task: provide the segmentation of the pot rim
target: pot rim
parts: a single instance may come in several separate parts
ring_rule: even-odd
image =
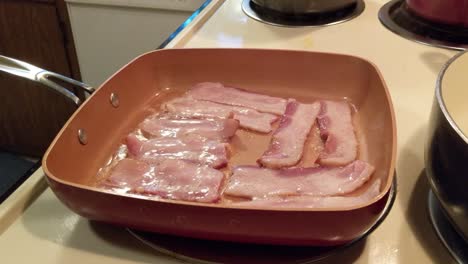
[[[316,14],[330,12],[334,12],[353,5],[354,4],[358,3],[359,0],[342,0],[336,1],[332,3],[328,0],[319,0],[318,4],[322,3],[326,3],[327,6],[318,8],[314,8],[305,10],[297,11],[301,7],[306,8],[314,0],[299,0],[279,1],[275,1],[273,4],[267,0],[250,0],[255,4],[269,10],[282,13],[301,14]],[[299,8],[295,6],[299,4]]]
[[[453,118],[448,110],[442,95],[442,82],[445,76],[445,74],[448,69],[456,60],[464,55],[468,54],[468,51],[462,51],[454,56],[446,62],[439,73],[436,84],[435,95],[437,101],[440,109],[452,128],[458,135],[460,137],[468,144],[468,136],[464,134]]]

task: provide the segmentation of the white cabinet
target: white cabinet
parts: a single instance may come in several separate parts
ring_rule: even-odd
[[[139,54],[155,49],[206,0],[66,0],[70,18],[81,74],[84,82],[97,87],[113,73]]]

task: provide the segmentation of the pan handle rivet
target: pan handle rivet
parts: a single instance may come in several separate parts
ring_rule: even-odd
[[[86,145],[88,142],[87,134],[86,133],[84,129],[78,129],[78,137],[79,141],[82,145]]]
[[[118,95],[115,93],[111,93],[110,98],[110,102],[112,106],[116,108],[119,107],[119,103],[120,104]]]

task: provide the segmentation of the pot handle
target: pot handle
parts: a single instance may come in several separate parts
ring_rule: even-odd
[[[95,90],[94,88],[86,84],[67,77],[56,73],[45,70],[25,62],[15,59],[0,55],[0,71],[2,71],[14,75],[27,79],[40,83],[65,96],[72,101],[78,106],[82,103],[81,99],[77,97],[74,93],[53,81],[49,78],[51,77],[55,78],[82,89],[88,94],[92,94]]]

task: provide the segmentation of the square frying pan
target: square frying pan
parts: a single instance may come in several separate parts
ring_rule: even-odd
[[[0,70],[19,75],[44,84],[63,93],[75,103],[80,104],[79,99],[53,82],[54,77],[81,87],[92,94],[71,117],[56,137],[44,156],[43,166],[49,185],[59,200],[76,213],[90,219],[153,232],[205,239],[272,244],[323,246],[344,244],[361,236],[375,224],[386,205],[393,180],[396,151],[396,127],[393,107],[385,82],[375,65],[364,59],[347,55],[287,50],[237,49],[169,49],[150,52],[137,57],[113,75],[94,92],[94,88],[7,57],[0,57]],[[123,193],[118,193],[95,187],[94,181],[100,168],[104,166],[126,136],[152,111],[165,101],[181,95],[194,84],[206,81],[218,82],[235,87],[241,87],[249,91],[287,98],[291,97],[307,103],[317,99],[348,99],[356,108],[360,118],[356,122],[361,129],[358,135],[360,146],[359,158],[371,164],[376,168],[371,181],[381,180],[380,194],[368,203],[352,207],[315,209],[261,208],[238,207],[225,203],[210,204],[152,198]],[[251,149],[261,149],[267,140],[249,141],[249,148],[234,154],[232,158],[234,164],[248,163],[257,159],[259,154]]]

